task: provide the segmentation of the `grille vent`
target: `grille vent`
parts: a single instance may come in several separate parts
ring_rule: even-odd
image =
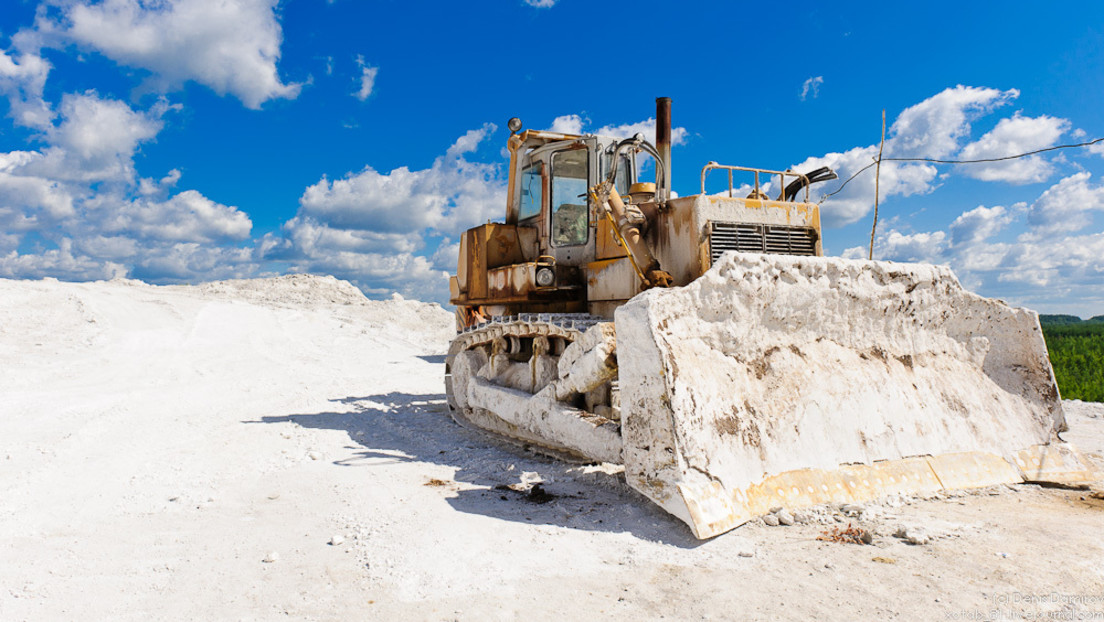
[[[711,264],[717,260],[724,251],[815,256],[817,235],[815,229],[808,227],[799,227],[780,225],[766,225],[720,222],[711,222],[710,245]]]

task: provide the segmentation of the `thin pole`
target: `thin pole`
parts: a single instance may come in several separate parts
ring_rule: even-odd
[[[868,259],[872,261],[873,255],[873,248],[878,217],[879,203],[879,199],[880,165],[884,148],[885,134],[885,109],[882,110],[882,120],[881,139],[876,167],[876,174],[874,216],[872,228]]]

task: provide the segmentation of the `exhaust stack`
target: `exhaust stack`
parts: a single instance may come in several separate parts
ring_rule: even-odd
[[[662,161],[663,177],[658,193],[657,200],[664,201],[669,198],[671,185],[671,97],[658,97],[656,101],[656,137],[655,144]]]

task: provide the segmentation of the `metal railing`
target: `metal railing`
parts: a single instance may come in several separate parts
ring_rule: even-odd
[[[754,173],[754,191],[756,195],[760,195],[760,173],[779,176],[782,193],[785,192],[787,176],[805,181],[804,188],[805,203],[809,202],[809,191],[810,181],[806,175],[792,171],[779,171],[728,165],[722,165],[712,160],[704,166],[701,172],[701,193],[705,194],[706,178],[710,170],[719,169],[724,169],[728,171],[728,196],[733,197],[733,171],[742,171]],[[780,193],[779,200],[785,197]]]

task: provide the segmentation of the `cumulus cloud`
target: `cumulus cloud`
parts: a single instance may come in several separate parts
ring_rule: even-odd
[[[824,82],[823,76],[817,76],[815,77],[811,77],[804,81],[800,95],[800,100],[805,101],[810,94],[814,99],[818,97],[820,85]]]
[[[194,81],[209,87],[221,95],[232,94],[250,108],[259,108],[264,102],[279,98],[296,98],[302,85],[283,83],[276,68],[281,52],[282,32],[277,13],[277,0],[167,0],[152,2],[137,0],[106,0],[97,3],[81,0],[61,5],[61,14],[55,18],[41,12],[36,24],[37,34],[24,36],[25,42],[37,37],[43,45],[65,45],[70,43],[98,52],[120,64],[152,72],[146,83],[151,89],[163,91],[178,88],[188,81]]]
[[[959,246],[973,244],[990,238],[1012,221],[1014,213],[1010,210],[998,205],[991,208],[979,206],[960,215],[950,225],[951,240],[954,246]]]
[[[1017,114],[1010,118],[1001,119],[995,128],[976,141],[965,146],[956,159],[973,160],[995,158],[1024,153],[1053,146],[1070,127],[1069,121],[1044,115],[1036,118],[1023,117]],[[970,177],[987,181],[1001,181],[1018,184],[1043,182],[1053,174],[1054,167],[1040,155],[1034,155],[1023,158],[989,163],[958,165],[958,171]]]
[[[35,54],[21,53],[17,57],[0,51],[0,94],[8,98],[10,106],[10,115],[18,125],[39,129],[48,127],[54,115],[50,107],[43,99],[43,90],[51,67],[48,61]]]
[[[370,167],[334,180],[324,177],[304,190],[297,215],[284,224],[281,237],[269,236],[258,244],[262,258],[289,262],[297,271],[320,271],[353,281],[370,294],[394,291],[424,299],[447,300],[447,276],[454,268],[455,254],[445,257],[459,233],[489,219],[502,217],[505,207],[505,181],[498,166],[470,161],[467,156],[497,130],[493,124],[465,133],[426,169],[398,168],[384,174]],[[425,248],[427,235],[446,239],[429,259],[415,253]]]
[[[639,133],[644,135],[646,140],[653,142],[655,138],[656,119],[651,117],[645,120],[636,122],[616,125],[605,125],[595,130],[584,129],[591,121],[577,114],[570,114],[556,117],[549,128],[550,131],[568,134],[579,134],[588,133],[619,138],[629,138]],[[672,145],[685,144],[689,132],[683,127],[674,127],[671,131]]]
[[[72,239],[62,237],[57,247],[36,253],[20,254],[14,250],[0,257],[0,276],[7,278],[39,278],[47,275],[55,278],[78,281],[110,279],[127,275],[127,269],[119,263],[104,261],[78,253],[74,253]]]
[[[26,165],[27,172],[48,178],[84,181],[131,181],[134,177],[133,158],[141,143],[152,140],[163,127],[162,116],[171,108],[163,100],[147,111],[135,111],[123,102],[102,98],[93,91],[82,94],[66,94],[61,101],[61,123],[46,129],[46,139],[50,146],[42,152],[40,158]]]
[[[945,248],[946,233],[942,231],[924,232],[905,234],[895,230],[891,230],[880,239],[875,251],[875,258],[884,258],[902,261],[920,261],[932,263],[941,263],[942,255]]]
[[[549,128],[550,131],[568,134],[582,134],[584,123],[589,123],[589,119],[585,121],[579,114],[569,114],[556,117]]]
[[[97,204],[96,211],[104,215],[100,227],[102,231],[109,234],[125,234],[136,238],[172,242],[209,243],[244,240],[249,236],[252,226],[251,219],[237,208],[216,203],[194,190],[185,190],[163,201],[153,201],[143,198],[121,204],[111,200],[107,210]]]
[[[142,143],[155,139],[163,124],[161,118],[171,107],[162,101],[146,110],[135,110],[124,103],[89,92],[63,96],[57,119],[41,132],[42,149],[0,153],[0,227],[5,233],[0,261],[0,276],[20,278],[47,275],[75,280],[131,276],[156,280],[187,280],[245,274],[251,250],[228,246],[248,239],[253,223],[243,211],[215,202],[194,190],[170,193],[181,177],[179,170],[171,170],[159,180],[137,178],[133,160]],[[40,242],[20,252],[22,237],[32,230]]]
[[[425,229],[448,232],[480,222],[504,209],[504,185],[494,165],[467,161],[464,155],[475,150],[480,142],[497,129],[493,124],[486,124],[480,129],[467,132],[427,169],[417,170],[401,167],[384,174],[368,167],[358,173],[349,173],[344,178],[331,181],[325,177],[306,189],[300,200],[300,217],[339,228],[414,235]]]
[[[358,55],[356,59],[357,65],[361,70],[361,74],[358,79],[359,89],[352,95],[361,101],[365,101],[372,93],[378,71],[377,67],[367,65],[363,56]]]
[[[1065,178],[1045,191],[1031,206],[1028,215],[1028,220],[1032,227],[1031,235],[1040,236],[1079,231],[1091,225],[1093,212],[1104,211],[1104,186],[1090,186],[1091,173],[1084,171]]]
[[[854,177],[842,191],[822,204],[822,218],[825,226],[829,228],[843,226],[857,221],[868,214],[874,203],[875,176],[870,172]],[[882,200],[891,196],[907,196],[931,191],[938,172],[934,164],[882,162],[879,189]],[[830,153],[820,157],[813,157],[791,167],[795,171],[806,173],[827,165],[836,172],[841,180],[845,180],[858,171],[872,163],[877,156],[878,145],[864,147],[857,147],[842,153]],[[811,194],[810,199],[815,200],[815,194]]]
[[[1015,89],[1003,91],[990,88],[967,87],[960,85],[944,91],[904,110],[892,124],[886,144],[886,157],[896,157],[943,158],[957,151],[960,139],[970,134],[971,121],[1018,97],[1019,91]]]
[[[978,206],[961,214],[944,230],[908,233],[893,229],[878,237],[875,247],[875,258],[903,261],[924,261],[951,265],[964,283],[984,294],[999,292],[1000,297],[1037,308],[1045,312],[1081,312],[1085,314],[1098,314],[1104,297],[1093,292],[1104,291],[1104,234],[1096,231],[1081,233],[1091,224],[1092,212],[1104,211],[1104,188],[1091,186],[1088,173],[1079,173],[1061,180],[1042,193],[1029,209],[1024,203],[1011,206]],[[1000,235],[1014,226],[1026,227],[1026,231],[1013,239]],[[1078,308],[1062,307],[1071,300],[1080,301]]]
[[[933,163],[892,161],[888,158],[925,158],[940,159],[986,157],[999,151],[1001,156],[1024,145],[1052,144],[1069,126],[1065,120],[1048,117],[1028,118],[1016,116],[1003,120],[991,131],[975,142],[961,146],[970,135],[972,122],[1015,99],[1020,94],[1016,89],[1003,90],[960,85],[943,91],[902,111],[888,131],[880,174],[880,199],[932,192],[940,182],[939,169]],[[874,204],[875,177],[873,169],[854,177],[839,193],[822,202],[822,217],[826,227],[838,227],[853,223],[866,216]],[[837,172],[841,181],[825,187],[828,191],[840,188],[840,184],[873,163],[878,153],[878,145],[874,144],[807,159],[791,168],[803,172],[827,165]],[[1028,159],[1020,164],[1001,164],[974,170],[966,165],[956,169],[980,178],[1015,182],[1038,181],[1051,174],[1050,164],[1041,159]]]

